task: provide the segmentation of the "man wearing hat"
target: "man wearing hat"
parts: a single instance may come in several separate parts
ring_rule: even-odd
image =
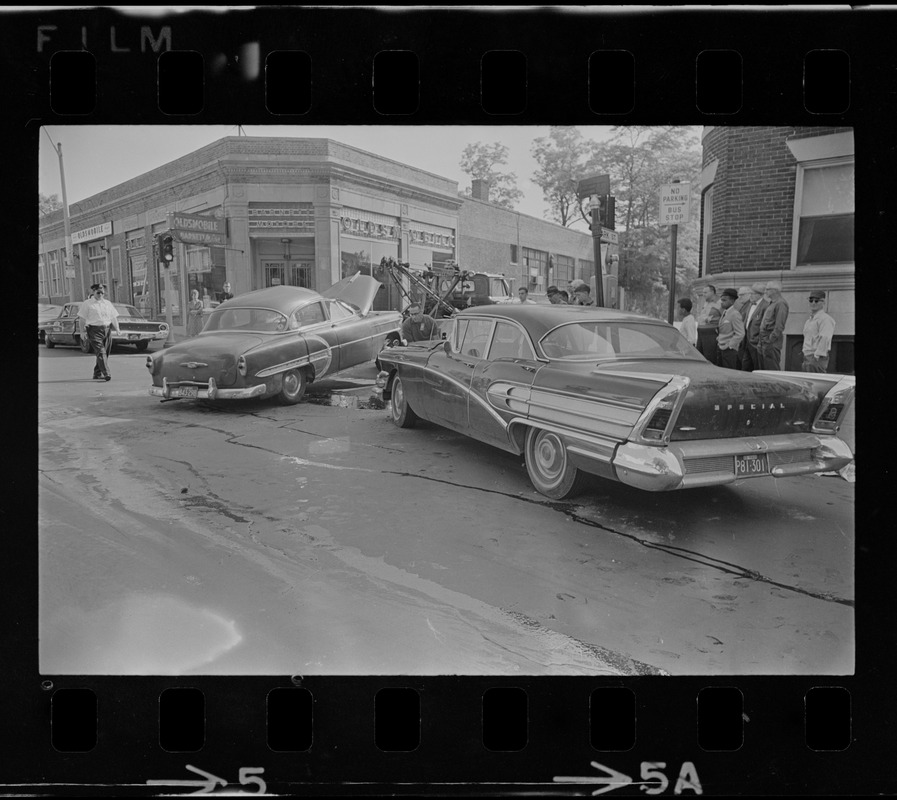
[[[547,292],[547,298],[551,304],[558,304],[562,303],[562,297],[559,293],[559,288],[553,285],[548,287]]]
[[[594,306],[595,302],[591,297],[589,285],[580,279],[577,279],[570,283],[573,291],[570,302],[571,305]]]
[[[94,380],[111,380],[108,362],[108,358],[111,347],[110,327],[114,327],[115,331],[119,333],[118,313],[113,304],[105,298],[106,284],[93,284],[90,288],[93,295],[80,305],[78,313],[80,324],[80,335],[82,339],[87,339],[96,357],[93,375]]]
[[[762,368],[759,352],[757,348],[759,335],[759,327],[763,312],[767,304],[764,295],[766,285],[762,282],[755,282],[750,288],[749,303],[742,308],[746,333],[742,348],[741,356],[740,369],[744,371],[751,371]]]
[[[720,299],[721,314],[717,337],[717,365],[730,369],[737,370],[739,348],[745,334],[743,319],[740,313],[734,306],[739,294],[735,289],[728,288],[723,290]]]
[[[809,295],[810,315],[803,329],[803,371],[823,373],[827,372],[831,344],[835,329],[835,320],[823,310],[826,297],[825,291],[819,290],[812,290]]]
[[[760,324],[758,346],[764,370],[781,370],[781,352],[784,339],[784,331],[789,314],[789,307],[782,295],[782,284],[778,281],[768,281],[766,285],[765,294],[769,303],[763,312]]]

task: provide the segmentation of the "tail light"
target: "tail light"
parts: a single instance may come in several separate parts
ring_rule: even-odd
[[[245,357],[241,355],[237,360],[237,369],[238,373],[242,376],[246,375],[248,370],[246,361]]]
[[[812,432],[819,433],[834,434],[838,432],[843,422],[846,412],[853,400],[855,392],[855,378],[851,376],[844,376],[828,392],[823,399],[812,425]]]
[[[650,402],[634,427],[631,439],[646,444],[665,444],[669,442],[670,430],[685,398],[690,379],[686,377],[676,376]]]

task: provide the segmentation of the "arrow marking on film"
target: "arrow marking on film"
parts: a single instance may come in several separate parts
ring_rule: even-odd
[[[223,788],[227,785],[227,781],[219,777],[191,765],[187,764],[185,768],[199,775],[204,776],[205,780],[147,780],[147,785],[186,786],[197,786],[202,787],[190,794],[210,793],[219,782]]]
[[[568,783],[593,785],[608,784],[603,787],[592,792],[593,797],[630,784],[634,781],[631,777],[596,762],[592,760],[591,766],[607,774],[603,776],[554,776],[553,781],[560,783]]]

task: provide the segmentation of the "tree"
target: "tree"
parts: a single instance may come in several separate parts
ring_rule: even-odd
[[[523,192],[516,187],[517,175],[512,172],[501,172],[495,167],[507,164],[508,148],[498,142],[488,145],[478,142],[465,146],[460,163],[461,169],[473,179],[479,179],[487,182],[489,190],[489,202],[512,210],[523,196]],[[470,197],[469,186],[464,192]]]
[[[62,204],[57,195],[55,194],[47,196],[39,192],[39,213],[44,216],[62,208]]]
[[[628,306],[632,310],[666,319],[669,299],[669,275],[671,259],[670,226],[659,224],[658,189],[675,178],[690,182],[694,204],[700,196],[701,150],[696,128],[680,126],[616,126],[611,140],[595,145],[587,167],[587,173],[608,173],[611,177],[611,189],[616,198],[616,213],[620,243],[619,285],[628,291]],[[693,213],[690,222],[678,226],[676,295],[682,294],[697,276],[697,262],[699,230],[699,214]]]
[[[534,140],[531,152],[540,167],[533,175],[533,181],[542,188],[544,198],[549,207],[549,217],[566,227],[576,220],[578,206],[577,185],[580,179],[586,175],[586,166],[593,157],[595,143],[584,140],[579,130],[571,126],[552,126],[548,137],[541,137]]]

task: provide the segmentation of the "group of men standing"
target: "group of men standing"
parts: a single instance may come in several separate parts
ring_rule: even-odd
[[[725,368],[747,371],[759,369],[780,371],[784,331],[789,314],[789,305],[782,295],[782,284],[776,280],[735,289],[725,288],[717,298],[716,286],[708,285],[703,290],[704,305],[696,320],[691,314],[692,303],[686,297],[678,301],[682,332],[710,362]],[[821,290],[812,290],[809,296],[810,316],[804,327],[803,358],[802,370],[809,372],[826,372],[835,326],[834,320],[822,309],[827,294]]]

